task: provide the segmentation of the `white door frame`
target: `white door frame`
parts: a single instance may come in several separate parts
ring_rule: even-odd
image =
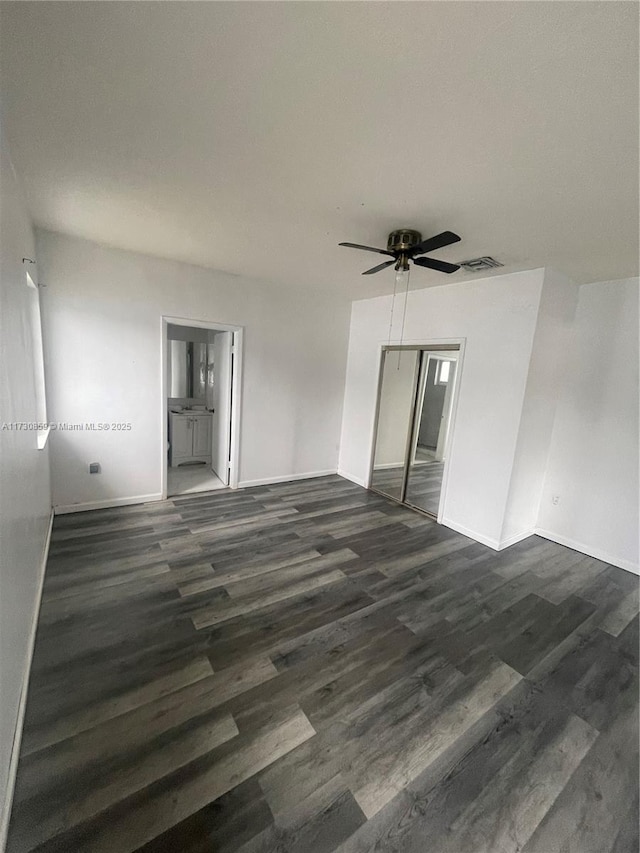
[[[169,380],[168,376],[167,339],[167,326],[171,324],[217,331],[233,331],[233,344],[232,351],[234,355],[231,383],[232,391],[230,465],[229,487],[237,490],[239,481],[240,445],[240,432],[242,389],[243,337],[244,327],[211,321],[207,321],[191,318],[162,315],[161,320],[161,397],[160,404],[161,432],[162,499],[167,500],[167,479],[168,457],[167,452],[168,430],[167,404]]]

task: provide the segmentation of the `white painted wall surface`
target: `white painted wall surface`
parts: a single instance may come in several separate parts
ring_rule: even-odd
[[[544,271],[540,269],[409,292],[405,326],[405,343],[443,343],[465,338],[465,347],[461,367],[459,394],[449,461],[449,479],[443,507],[443,523],[496,547],[500,542],[542,288]],[[354,302],[352,312],[339,471],[359,483],[367,481],[375,407],[380,345],[387,343],[391,296]],[[402,303],[399,304],[391,342],[399,340]]]
[[[42,276],[47,285],[43,306],[50,412],[51,420],[74,423],[97,422],[133,424],[130,432],[57,431],[52,437],[52,470],[55,507],[98,504],[102,502],[158,498],[161,493],[161,315],[243,326],[245,335],[240,472],[240,484],[335,471],[337,465],[348,329],[349,304],[346,299],[320,296],[202,268],[104,247],[84,240],[45,231],[37,233]],[[88,475],[88,462],[101,462],[102,474]]]
[[[544,280],[525,392],[501,541],[503,547],[531,534],[536,526],[558,398],[563,389],[567,367],[567,349],[576,308],[578,287],[565,276],[548,268],[544,270]]]
[[[48,448],[37,450],[35,431],[13,431],[0,428],[0,788],[5,809],[2,820],[6,822],[7,795],[11,786],[10,773],[11,753],[19,717],[22,693],[25,689],[40,591],[45,544],[47,538],[51,508]],[[2,191],[0,213],[0,338],[2,345],[0,368],[0,424],[37,421],[36,391],[33,354],[34,343],[29,310],[29,292],[26,285],[24,257],[35,259],[34,238],[18,183],[10,162],[5,137],[0,140],[0,182]],[[34,281],[38,278],[33,266],[29,265]]]
[[[638,320],[639,279],[622,280],[580,286],[573,336],[566,351],[567,369],[566,380],[558,404],[538,522],[541,533],[556,541],[640,574],[638,566],[639,527]]]

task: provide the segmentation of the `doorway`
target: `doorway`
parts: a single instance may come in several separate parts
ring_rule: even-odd
[[[460,344],[383,347],[382,353],[372,458],[369,483],[371,489],[437,519],[440,515],[451,439],[454,404],[460,370]]]
[[[164,498],[238,487],[239,414],[242,338],[242,328],[180,318],[162,317],[162,353],[163,371],[162,396],[163,440],[162,473]]]

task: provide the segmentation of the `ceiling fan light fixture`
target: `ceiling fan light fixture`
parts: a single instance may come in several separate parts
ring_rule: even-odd
[[[389,234],[387,246],[387,250],[393,252],[407,252],[419,244],[422,240],[422,236],[420,232],[410,229],[398,229]]]
[[[458,265],[432,258],[418,257],[461,240],[458,235],[450,231],[445,231],[433,237],[423,240],[420,232],[412,229],[398,229],[389,233],[386,250],[355,243],[343,242],[338,245],[390,256],[394,260],[385,262],[365,271],[362,275],[368,275],[376,273],[395,263],[396,272],[409,270],[409,260],[422,267],[449,274],[455,272],[459,269]]]

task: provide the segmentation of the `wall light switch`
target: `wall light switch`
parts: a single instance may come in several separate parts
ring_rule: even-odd
[[[101,472],[100,464],[96,462],[89,464],[89,473],[92,474],[97,474]]]

